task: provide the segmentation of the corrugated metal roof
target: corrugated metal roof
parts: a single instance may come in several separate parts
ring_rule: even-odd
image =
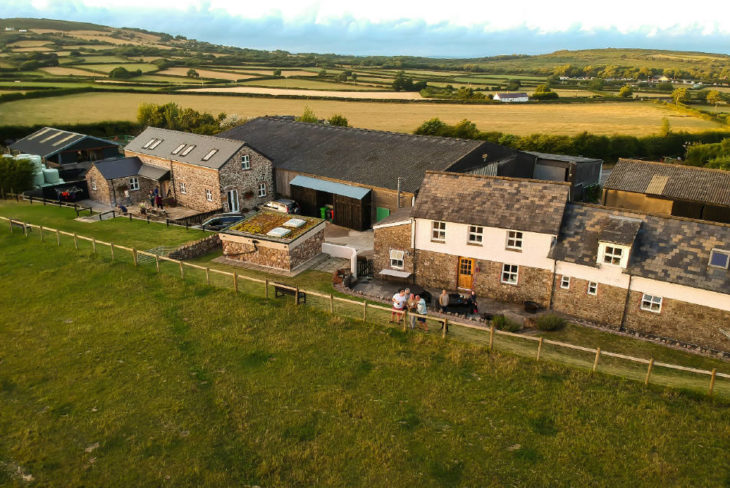
[[[674,164],[670,164],[624,159],[620,159],[612,171],[605,184],[606,189],[657,195],[672,199],[706,203],[723,206],[730,206],[730,172],[722,170],[710,169]]]
[[[293,185],[316,190],[335,194],[359,200],[365,197],[370,191],[370,189],[343,184],[319,179],[298,175],[290,181],[290,185]]]
[[[87,138],[96,140],[101,142],[108,146],[118,145],[116,143],[95,137],[74,132],[49,127],[45,127],[23,138],[10,145],[11,149],[28,154],[39,155],[45,158],[50,157],[76,143]]]
[[[227,162],[245,145],[242,141],[159,128],[148,127],[125,147],[125,150],[156,157],[215,169],[219,169]]]
[[[583,163],[591,163],[602,162],[602,159],[579,156],[557,154],[545,153],[533,151],[523,151],[526,153],[537,157],[541,159],[560,161],[568,162]]]

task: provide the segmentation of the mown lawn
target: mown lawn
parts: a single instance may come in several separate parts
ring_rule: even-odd
[[[67,231],[109,242],[137,248],[141,250],[151,249],[160,246],[171,247],[202,238],[210,234],[199,230],[187,229],[176,226],[166,226],[162,224],[152,223],[136,220],[131,221],[121,218],[99,222],[84,222],[76,221],[76,213],[73,209],[65,207],[54,207],[50,205],[19,203],[9,200],[0,200],[0,215],[30,223]],[[2,225],[7,225],[7,221],[3,221]]]
[[[730,405],[723,401],[639,384],[496,353],[489,356],[483,347],[353,321],[282,301],[252,298],[155,273],[153,268],[135,268],[75,251],[72,247],[28,243],[22,235],[0,232],[0,403],[0,485],[23,486],[721,486],[730,483],[727,452],[730,447]]]

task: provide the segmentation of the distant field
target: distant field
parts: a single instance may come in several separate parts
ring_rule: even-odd
[[[40,70],[46,73],[54,75],[67,76],[85,76],[89,77],[98,76],[98,75],[90,71],[76,68],[68,67],[47,67],[45,68],[41,68]]]
[[[95,64],[116,63],[125,64],[130,62],[126,59],[121,57],[115,56],[99,56],[83,56],[82,64]],[[116,67],[117,65],[113,66]]]
[[[215,113],[223,112],[249,117],[286,114],[299,116],[307,105],[320,117],[328,117],[337,112],[347,117],[352,126],[409,133],[426,120],[437,116],[447,123],[455,123],[465,118],[474,122],[482,130],[493,130],[522,135],[534,133],[559,134],[573,134],[585,131],[601,134],[621,134],[644,135],[658,133],[663,117],[669,119],[673,130],[701,131],[721,128],[717,123],[681,114],[651,103],[618,103],[547,105],[457,105],[427,103],[392,103],[281,99],[219,96],[114,93],[91,93],[59,97],[14,101],[0,105],[0,125],[23,125],[97,122],[103,120],[135,120],[138,105],[143,102],[160,103],[175,102],[183,106]],[[77,110],[80,106],[94,109]]]
[[[260,86],[276,88],[295,88],[315,90],[347,90],[366,91],[379,90],[379,88],[354,84],[332,82],[308,79],[288,78],[283,79],[279,78],[277,79],[259,80],[241,83],[242,85],[255,86]]]
[[[234,80],[253,78],[259,76],[255,74],[243,74],[231,73],[195,68],[201,78],[205,78],[227,80],[236,81]],[[187,77],[187,73],[190,68],[184,67],[174,67],[176,68],[171,68],[158,72],[159,75],[166,75]]]
[[[420,94],[412,92],[366,91],[362,90],[344,91],[271,88],[251,86],[238,86],[229,88],[205,88],[187,89],[186,92],[207,93],[250,94],[260,94],[278,96],[321,97],[359,99],[398,100],[402,101],[415,100],[422,100]]]
[[[84,67],[90,70],[98,72],[109,73],[114,69],[121,66],[130,71],[135,71],[139,69],[143,72],[150,72],[158,70],[160,68],[157,65],[145,63],[123,63],[118,64],[103,64],[85,65]]]

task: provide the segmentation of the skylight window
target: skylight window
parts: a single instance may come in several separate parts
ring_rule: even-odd
[[[717,249],[712,249],[710,257],[709,266],[718,268],[727,269],[730,263],[730,251],[721,250]]]
[[[150,147],[157,139],[155,138],[153,138],[144,145],[143,146],[144,149],[146,149]]]
[[[163,140],[161,139],[157,139],[150,145],[148,149],[154,149],[158,146],[159,146],[162,141],[163,143]]]
[[[217,149],[213,149],[207,153],[202,159],[204,161],[206,161],[211,160],[209,159],[219,151]]]
[[[197,146],[193,145],[190,145],[184,149],[180,154],[182,156],[186,156]]]
[[[179,153],[185,146],[186,144],[182,143],[184,144],[181,144],[174,149],[171,154],[175,155]]]

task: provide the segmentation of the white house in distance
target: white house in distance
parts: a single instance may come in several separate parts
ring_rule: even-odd
[[[498,101],[505,103],[514,103],[529,102],[529,96],[525,93],[496,93],[493,98],[493,100]]]

